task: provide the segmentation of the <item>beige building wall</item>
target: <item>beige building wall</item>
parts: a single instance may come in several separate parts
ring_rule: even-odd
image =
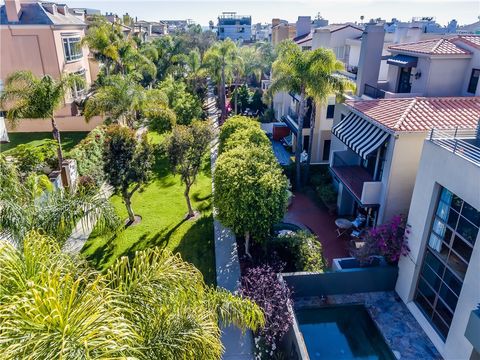
[[[408,220],[410,227],[410,233],[408,237],[409,246],[411,250],[409,256],[400,258],[399,267],[399,274],[396,286],[397,292],[415,317],[444,359],[470,359],[473,347],[464,335],[470,312],[477,307],[480,297],[480,233],[478,234],[460,294],[448,336],[444,343],[413,301],[414,294],[425,250],[440,189],[444,187],[458,196],[475,208],[480,210],[480,167],[428,141],[425,141],[421,160],[416,179]]]
[[[87,47],[83,47],[83,58],[69,62],[65,60],[64,50],[62,37],[66,36],[83,38],[85,34],[84,28],[76,26],[64,26],[60,28],[56,28],[44,25],[0,25],[0,80],[4,81],[13,72],[21,70],[29,70],[39,77],[46,74],[58,79],[63,72],[70,73],[85,70],[85,77],[88,88],[98,74],[98,66],[94,60],[89,58],[89,51]],[[97,117],[87,124],[82,116],[78,116],[78,109],[73,103],[73,99],[69,94],[65,99],[65,105],[56,112],[57,120],[60,130],[67,131],[89,131],[101,122],[101,118]],[[7,126],[9,132],[39,132],[51,130],[50,120],[25,119],[19,121],[16,127]],[[91,69],[94,69],[93,75]]]
[[[407,214],[410,204],[423,145],[426,133],[423,132],[419,133],[401,133],[390,143],[391,149],[387,149],[387,159],[391,159],[390,163],[384,169],[382,179],[383,185],[382,187],[383,191],[378,220],[380,224],[399,214]],[[393,153],[390,158],[389,150]]]

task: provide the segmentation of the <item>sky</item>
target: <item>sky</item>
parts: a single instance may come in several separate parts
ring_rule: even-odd
[[[409,21],[412,17],[433,16],[440,24],[445,25],[452,19],[456,19],[460,24],[469,24],[477,21],[480,14],[480,1],[446,0],[403,0],[399,1],[383,0],[300,0],[278,0],[274,1],[250,0],[246,1],[238,0],[207,1],[197,0],[151,0],[147,1],[129,0],[67,0],[66,3],[71,7],[87,7],[99,9],[104,13],[108,11],[120,15],[127,12],[132,16],[142,20],[153,21],[172,19],[191,19],[202,25],[208,25],[208,21],[212,20],[216,23],[216,17],[224,11],[234,11],[242,15],[251,15],[253,23],[270,23],[274,16],[294,23],[299,15],[309,15],[313,18],[319,13],[331,23],[359,21],[361,14],[367,19],[380,17],[389,20],[394,17],[404,21]]]

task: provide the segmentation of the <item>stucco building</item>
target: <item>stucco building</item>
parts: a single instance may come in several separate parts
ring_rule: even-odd
[[[83,13],[75,12],[71,13],[69,8],[65,5],[41,2],[22,2],[18,0],[5,0],[5,4],[0,7],[0,41],[2,49],[0,56],[0,85],[12,73],[19,70],[29,70],[39,77],[46,74],[58,79],[63,73],[75,73],[85,78],[85,87],[75,86],[65,100],[65,106],[56,112],[57,122],[59,129],[65,131],[84,131],[93,129],[101,120],[98,116],[87,124],[79,113],[75,100],[82,97],[94,79],[98,71],[98,66],[89,55],[88,48],[80,44],[85,34],[86,26]],[[16,127],[8,130],[22,132],[51,131],[51,126],[48,120],[27,120],[20,120]]]
[[[396,291],[432,341],[444,359],[467,359],[476,360],[480,358],[480,288],[480,184],[480,132],[459,130],[441,131],[435,129],[424,142],[422,154],[419,163],[408,219],[409,230],[408,241],[411,251],[409,255],[400,259]]]

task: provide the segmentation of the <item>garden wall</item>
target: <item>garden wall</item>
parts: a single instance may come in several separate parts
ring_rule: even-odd
[[[368,292],[387,291],[394,291],[395,285],[398,274],[398,266],[380,266],[378,267],[362,268],[346,269],[339,271],[320,273],[308,273],[304,272],[290,273],[283,273],[282,277],[293,293],[293,297],[304,297]]]

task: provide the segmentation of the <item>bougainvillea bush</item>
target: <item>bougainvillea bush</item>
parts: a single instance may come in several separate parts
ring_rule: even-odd
[[[266,322],[264,328],[255,333],[255,341],[256,359],[271,359],[278,355],[280,342],[289,329],[293,321],[293,317],[289,310],[289,304],[291,304],[291,292],[285,285],[280,282],[273,268],[264,264],[264,266],[254,267],[247,270],[241,281],[240,294],[243,296],[252,300],[261,307],[264,312]]]
[[[406,256],[410,251],[406,237],[408,235],[409,231],[406,226],[406,222],[404,217],[400,215],[395,215],[390,221],[369,230],[365,239],[365,245],[356,251],[354,255],[363,262],[368,261],[373,255],[381,255],[390,263],[397,263],[401,256]]]

